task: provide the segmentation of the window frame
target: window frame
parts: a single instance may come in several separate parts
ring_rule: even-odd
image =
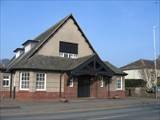
[[[10,75],[3,75],[3,79],[2,84],[3,87],[10,87]],[[3,85],[3,81],[8,81],[8,85]],[[4,78],[4,76],[8,76],[8,78]]]
[[[122,81],[122,77],[119,78],[121,79],[117,79],[116,82],[116,90],[122,90],[123,87],[121,86],[123,86]],[[120,88],[118,87],[118,83],[120,80]]]
[[[75,59],[78,58],[78,54],[67,53],[63,52],[59,52],[59,55],[60,57],[69,58]],[[65,57],[66,54],[67,57]]]
[[[36,73],[36,85],[35,88],[36,86],[36,91],[46,91],[46,73],[41,72],[37,72],[39,73]],[[44,88],[43,89],[41,88],[37,88],[37,74],[44,74]]]
[[[29,88],[30,76],[30,72],[20,72],[20,90],[27,90],[28,92]],[[28,84],[28,88],[22,88],[22,73],[28,73],[29,74],[28,78],[29,76]]]

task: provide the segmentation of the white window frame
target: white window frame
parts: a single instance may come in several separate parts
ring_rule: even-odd
[[[103,76],[100,76],[100,82],[99,80],[100,84],[99,82],[100,86],[100,87],[104,87],[104,80]]]
[[[67,53],[61,52],[59,54],[60,57],[65,57],[66,54],[68,56],[65,58],[74,58],[72,59],[78,58],[78,54]]]
[[[20,72],[20,90],[29,90],[29,86],[30,82],[29,84],[30,80],[30,72]],[[29,73],[28,88],[22,88],[22,73]]]
[[[74,81],[72,77],[69,81],[69,87],[73,87],[74,85]]]
[[[3,78],[3,79],[2,83],[3,87],[10,87],[10,75],[5,75],[4,73]],[[7,81],[8,81],[8,85],[3,85],[3,81]],[[4,76],[8,76],[8,78],[4,78]]]
[[[122,90],[122,77],[119,78],[121,79],[117,79],[116,82],[116,90]],[[118,87],[118,83],[120,80],[120,85],[121,85],[119,89]]]
[[[42,73],[38,72],[40,73],[36,73],[36,85],[35,88],[36,86],[36,91],[46,91],[46,73]],[[43,89],[37,88],[37,74],[44,74],[44,88]]]

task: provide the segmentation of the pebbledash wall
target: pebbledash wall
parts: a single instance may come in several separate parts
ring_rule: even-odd
[[[57,99],[61,97],[62,98],[77,98],[78,94],[78,78],[75,78],[73,83],[73,87],[68,86],[67,82],[68,78],[68,75],[65,73],[62,74],[62,77],[60,73],[50,72],[45,72],[46,76],[46,89],[42,91],[40,91],[36,90],[36,73],[40,73],[42,71],[23,71],[25,72],[29,72],[30,74],[29,85],[29,89],[27,90],[21,90],[20,87],[20,72],[24,72],[22,71],[16,71],[16,72],[13,76],[13,85],[16,89],[15,96],[16,99],[21,99],[25,100],[32,99]],[[118,96],[121,98],[125,97],[125,93],[124,78],[123,76],[122,83],[122,89],[120,90],[116,90],[116,85],[115,81],[120,78],[119,76],[115,76],[111,79],[109,84],[104,84],[104,86],[102,87],[100,87],[100,81],[94,77],[93,77],[89,80],[91,81],[90,88],[90,97],[101,98],[112,98],[116,96]],[[60,78],[61,80],[61,91],[60,88]],[[14,91],[12,91],[12,95],[13,97],[13,93]],[[13,88],[11,89],[13,90]]]

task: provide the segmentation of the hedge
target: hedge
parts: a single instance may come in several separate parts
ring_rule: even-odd
[[[147,82],[141,79],[125,79],[125,87],[145,87],[146,83]]]

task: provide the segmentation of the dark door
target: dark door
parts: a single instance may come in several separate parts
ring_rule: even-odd
[[[90,80],[88,79],[79,79],[78,82],[78,97],[90,97]]]

